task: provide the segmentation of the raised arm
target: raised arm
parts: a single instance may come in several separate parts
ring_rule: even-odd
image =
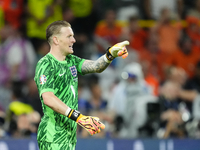
[[[94,73],[100,73],[106,69],[112,61],[113,59],[117,57],[122,56],[122,58],[126,58],[128,55],[128,53],[125,47],[125,46],[130,44],[129,43],[128,41],[123,41],[125,42],[118,43],[112,47],[108,49],[108,50],[105,55],[102,56],[95,61],[89,60],[85,60],[82,66],[82,72],[83,74]]]

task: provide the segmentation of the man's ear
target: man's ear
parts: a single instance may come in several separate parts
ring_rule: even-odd
[[[53,42],[56,46],[57,44],[58,46],[59,40],[57,36],[53,36]]]

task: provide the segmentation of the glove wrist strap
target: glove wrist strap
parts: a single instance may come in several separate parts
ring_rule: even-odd
[[[72,109],[71,110],[67,116],[69,118],[75,121],[76,123],[78,119],[78,118],[81,114],[79,111]]]
[[[110,47],[106,50],[106,58],[109,60],[107,61],[111,61],[114,60],[115,56],[114,58],[109,51]]]
[[[105,62],[110,64],[112,61],[109,61],[106,56],[106,54],[102,57],[104,57],[104,60]]]

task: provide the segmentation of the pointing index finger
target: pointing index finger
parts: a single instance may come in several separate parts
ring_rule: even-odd
[[[125,40],[127,41],[125,41],[118,43],[118,45],[123,47],[124,46],[129,45],[129,41]]]

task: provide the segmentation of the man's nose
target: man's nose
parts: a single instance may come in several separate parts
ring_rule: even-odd
[[[73,36],[72,42],[75,43],[76,41],[74,37]]]

